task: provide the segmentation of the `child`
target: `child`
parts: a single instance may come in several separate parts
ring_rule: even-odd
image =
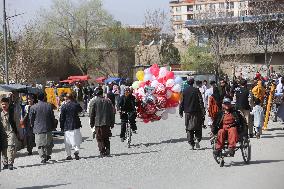
[[[256,138],[259,139],[260,137],[261,130],[263,125],[264,116],[264,112],[262,107],[260,106],[261,102],[260,99],[255,99],[255,105],[251,113],[250,111],[251,116],[252,115],[254,115],[254,129],[256,134]]]

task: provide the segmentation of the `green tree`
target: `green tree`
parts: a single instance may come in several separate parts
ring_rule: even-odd
[[[184,70],[188,70],[195,71],[198,73],[214,73],[214,59],[211,53],[210,52],[210,48],[207,46],[197,46],[194,42],[190,42],[187,52],[183,55],[181,59],[182,69]]]
[[[180,54],[178,49],[174,46],[173,41],[168,37],[164,40],[162,40],[162,44],[161,45],[159,54],[160,56],[161,62],[164,66],[166,64],[170,65],[175,64],[179,64],[181,60]]]

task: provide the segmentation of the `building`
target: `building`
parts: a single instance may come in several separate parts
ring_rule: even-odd
[[[185,22],[193,21],[197,19],[216,18],[226,17],[228,16],[230,17],[243,16],[247,15],[248,11],[248,1],[240,0],[177,0],[173,1],[170,1],[171,15],[172,25],[176,37],[176,41],[188,41],[193,38],[193,34],[185,27]]]
[[[242,75],[246,77],[251,77],[257,71],[261,71],[265,76],[273,68],[278,72],[283,72],[284,56],[284,1],[271,0],[267,1],[249,0],[244,1],[204,1],[199,5],[196,0],[194,6],[198,6],[199,11],[194,12],[194,18],[185,22],[185,27],[189,29],[191,33],[193,33],[198,44],[206,39],[210,41],[212,53],[215,54],[216,61],[219,61],[224,72],[231,76],[235,76]]]

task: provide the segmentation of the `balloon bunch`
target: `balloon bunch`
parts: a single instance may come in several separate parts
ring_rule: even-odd
[[[176,114],[176,108],[179,104],[180,98],[181,86],[183,82],[182,78],[178,76],[176,78],[172,71],[168,71],[166,67],[160,67],[156,64],[155,64],[148,68],[143,71],[138,71],[136,74],[138,81],[136,81],[131,85],[134,90],[134,94],[136,98],[138,106],[137,112],[139,117],[146,123],[150,121],[157,121],[161,119],[165,120],[168,118],[168,114]]]

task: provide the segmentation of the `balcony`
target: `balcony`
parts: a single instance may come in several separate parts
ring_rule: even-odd
[[[272,21],[276,21],[280,19],[283,20],[284,18],[284,13],[278,13],[276,14],[263,15],[255,16],[248,16],[230,17],[224,17],[209,19],[197,19],[189,20],[185,21],[186,28],[187,27],[194,27],[202,25],[210,24],[217,25],[229,24],[246,23],[259,22]]]

